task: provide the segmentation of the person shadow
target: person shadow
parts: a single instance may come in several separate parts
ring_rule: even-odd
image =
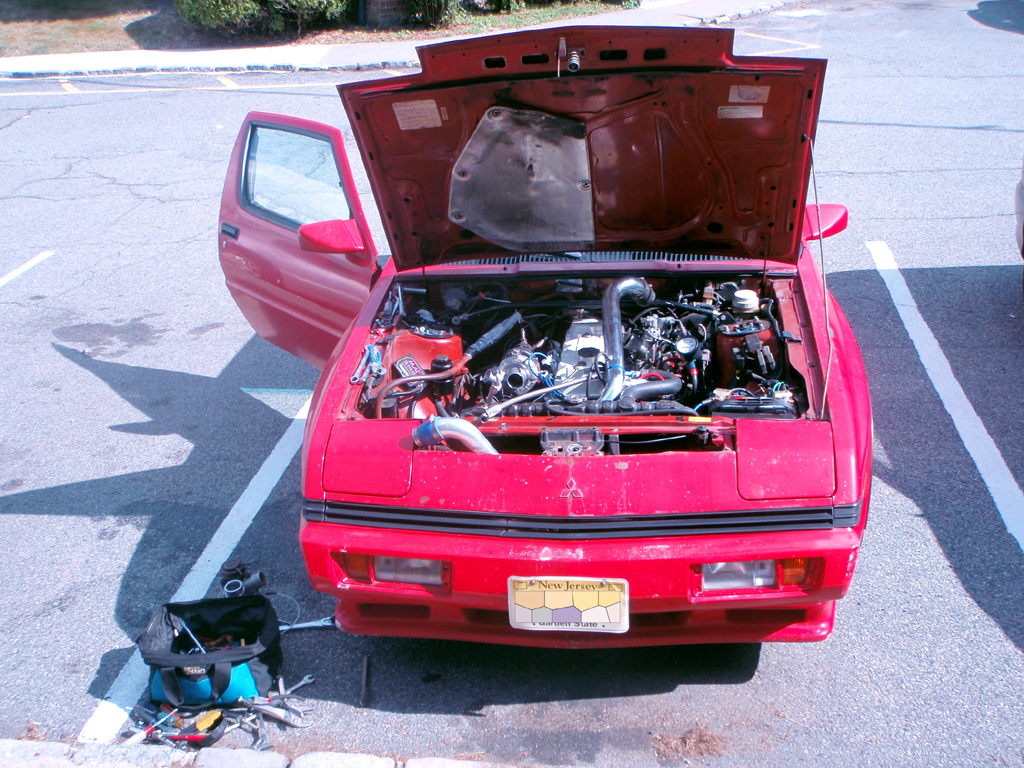
[[[974,20],[986,26],[1003,31],[1020,34],[1024,34],[1024,4],[1019,0],[981,0],[975,9],[968,11],[967,15]]]
[[[301,389],[295,396],[303,400],[311,393],[318,373],[314,368],[254,337],[216,377],[134,366],[93,356],[60,343],[51,345],[60,356],[97,377],[124,400],[147,417],[145,421],[111,426],[116,431],[139,435],[179,435],[193,446],[186,459],[180,464],[0,496],[0,515],[78,516],[135,526],[143,530],[121,577],[112,619],[128,637],[138,637],[153,610],[170,599],[220,524],[292,420],[251,393]],[[126,648],[105,657],[89,691],[102,697],[134,648]]]

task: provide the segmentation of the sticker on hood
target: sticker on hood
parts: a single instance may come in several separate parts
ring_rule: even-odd
[[[763,117],[763,106],[719,106],[717,112],[719,119],[744,119],[755,118],[759,119]]]
[[[757,104],[763,104],[767,103],[770,91],[770,86],[734,85],[730,87],[729,103]]]
[[[434,100],[418,100],[393,104],[393,109],[400,129],[404,131],[428,128],[438,128],[442,126],[441,115]]]

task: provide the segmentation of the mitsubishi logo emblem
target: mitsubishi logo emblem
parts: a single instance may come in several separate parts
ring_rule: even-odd
[[[570,477],[566,484],[566,488],[561,492],[560,497],[563,498],[583,498],[583,493],[577,488],[575,480],[571,477]]]

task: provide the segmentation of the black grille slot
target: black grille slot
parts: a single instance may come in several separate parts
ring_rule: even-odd
[[[536,263],[603,263],[626,262],[654,262],[658,261],[673,262],[701,262],[744,261],[750,258],[717,254],[697,253],[682,253],[593,251],[582,253],[579,257],[540,253],[534,254],[522,254],[480,259],[469,259],[450,262],[468,266],[485,265],[512,265]]]
[[[302,511],[307,520],[356,526],[504,537],[570,540],[647,538],[718,534],[830,529],[834,527],[832,508],[784,509],[639,516],[588,516],[582,517],[527,515],[506,515],[491,513],[417,509],[400,507],[356,505],[306,500]]]

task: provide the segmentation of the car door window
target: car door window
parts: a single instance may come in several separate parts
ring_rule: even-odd
[[[338,164],[329,137],[307,132],[260,125],[253,123],[249,139],[241,195],[244,206],[254,213],[294,229],[303,224],[322,221],[352,218],[351,210],[343,188]]]

